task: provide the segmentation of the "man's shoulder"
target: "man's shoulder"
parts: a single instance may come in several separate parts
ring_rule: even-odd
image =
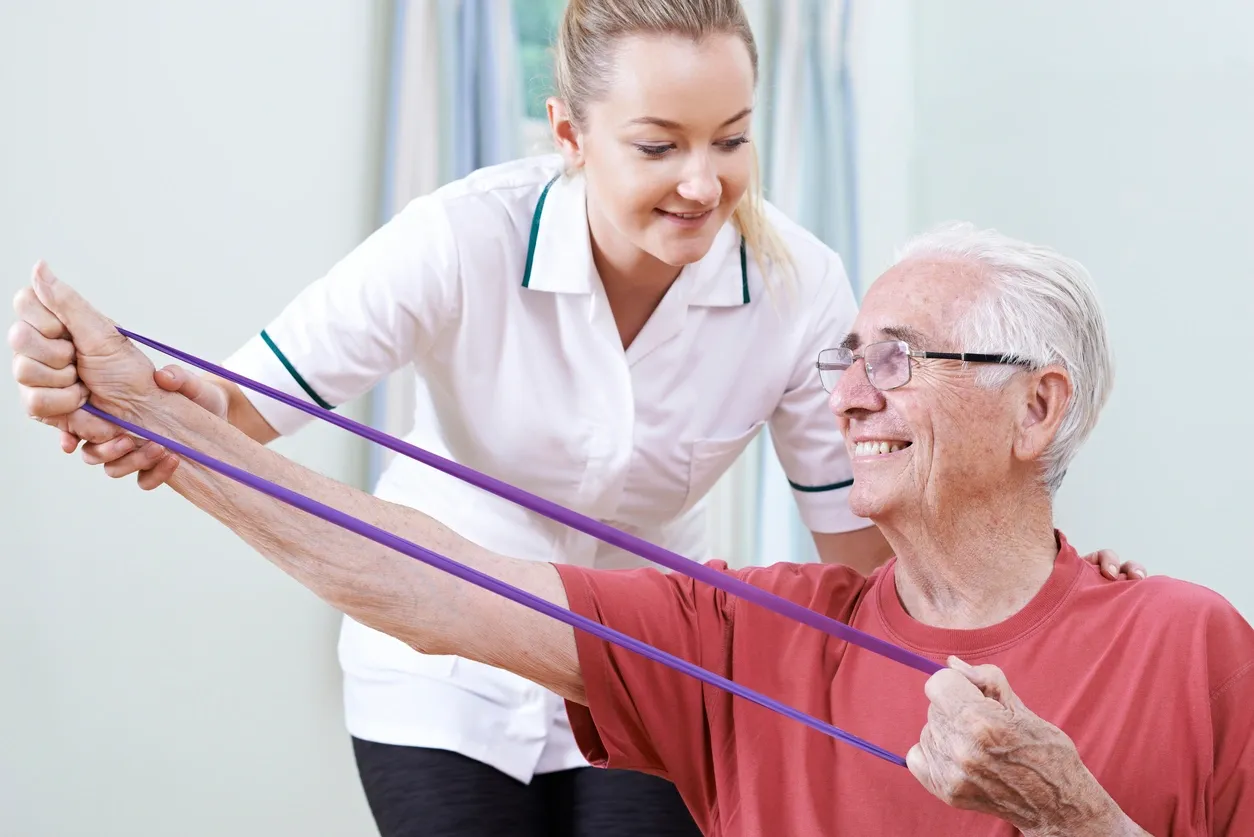
[[[1104,593],[1121,602],[1145,611],[1147,615],[1166,620],[1176,619],[1183,615],[1194,617],[1245,620],[1228,599],[1218,592],[1201,584],[1163,575],[1152,575],[1142,580],[1112,582],[1102,577],[1100,586]]]
[[[1229,677],[1254,665],[1254,628],[1230,601],[1217,591],[1196,583],[1166,576],[1151,576],[1139,581],[1104,582],[1096,585],[1090,584],[1088,594],[1100,597],[1102,608],[1126,623],[1129,641],[1149,643],[1161,651],[1172,645],[1189,655],[1204,655],[1204,662],[1210,670],[1213,687],[1218,687]]]
[[[737,570],[728,570],[746,582],[788,600],[815,610],[843,622],[869,588],[878,571],[868,577],[847,566],[835,564],[780,562],[771,565],[747,567]],[[740,611],[746,613],[750,605]],[[764,612],[760,607],[752,610]]]

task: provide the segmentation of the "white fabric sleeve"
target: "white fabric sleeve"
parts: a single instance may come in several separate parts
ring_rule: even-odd
[[[871,521],[853,515],[848,504],[849,489],[852,484],[852,468],[842,435],[828,406],[828,396],[819,379],[816,363],[820,349],[834,347],[851,328],[857,314],[857,304],[841,260],[833,253],[820,286],[807,307],[808,318],[788,388],[769,420],[770,436],[777,456],[791,487],[803,523],[813,532],[832,533],[851,531],[871,526]]]
[[[460,311],[460,269],[455,239],[444,207],[435,195],[416,199],[340,261],[326,275],[301,291],[262,332],[247,342],[223,363],[226,368],[309,402],[332,409],[363,394],[395,370],[411,362],[430,347],[443,326],[456,321]],[[288,435],[313,419],[308,414],[243,387],[251,402],[280,435]]]

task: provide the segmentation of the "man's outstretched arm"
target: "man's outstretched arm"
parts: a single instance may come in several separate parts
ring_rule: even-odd
[[[573,628],[281,502],[197,464],[185,461],[172,477],[170,486],[199,508],[218,519],[266,557],[328,603],[363,624],[393,636],[423,653],[459,655],[516,673],[578,703],[583,699]],[[253,441],[236,428],[178,395],[162,393],[142,408],[136,423],[304,495],[566,608],[567,600],[559,575],[550,564],[510,559],[477,546],[422,513],[378,498],[310,471]]]
[[[81,297],[40,265],[31,288],[23,289],[14,301],[19,317],[8,335],[14,350],[14,369],[28,413],[89,442],[112,436],[117,430],[78,408],[89,398],[100,409],[250,472],[566,608],[568,599],[556,570],[549,564],[511,559],[480,548],[420,512],[381,500],[308,470],[257,443],[230,424],[181,395],[165,392],[153,384],[153,364]],[[270,497],[193,462],[184,461],[169,482],[178,493],[226,525],[285,572],[342,612],[425,653],[459,655],[516,673],[573,701],[584,702],[584,692],[572,628]]]

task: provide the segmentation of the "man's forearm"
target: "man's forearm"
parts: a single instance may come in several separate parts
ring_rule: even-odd
[[[582,699],[572,628],[268,496],[191,461],[183,461],[169,483],[179,494],[223,523],[288,574],[342,612],[425,653],[455,654],[511,670],[575,700]],[[310,471],[249,439],[245,434],[178,395],[162,394],[141,408],[136,423],[212,456],[565,607],[566,599],[559,577],[550,565],[511,559],[483,550],[420,512],[384,501]]]

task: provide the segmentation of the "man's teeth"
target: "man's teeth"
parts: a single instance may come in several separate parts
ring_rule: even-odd
[[[856,456],[863,456],[880,455],[897,452],[906,447],[906,444],[901,442],[877,441],[865,441],[855,443],[854,452]]]

